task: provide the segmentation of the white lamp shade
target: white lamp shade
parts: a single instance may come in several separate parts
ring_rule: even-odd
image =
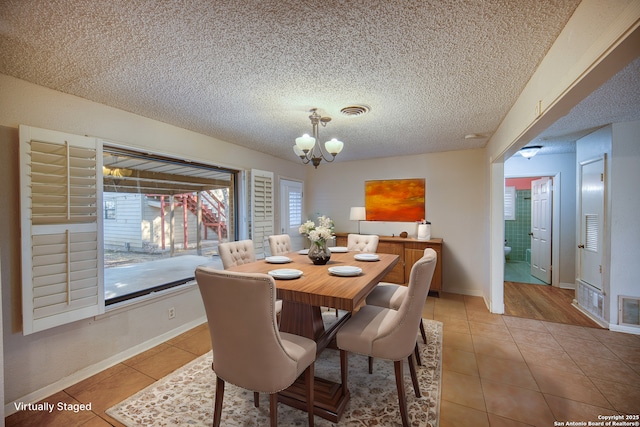
[[[358,220],[356,221],[366,220],[366,212],[365,207],[351,207],[350,214],[350,220]]]
[[[296,145],[294,145],[293,148],[295,154],[300,157],[304,157],[305,155],[305,153]]]
[[[532,146],[530,147],[525,147],[519,150],[520,155],[525,158],[529,159],[533,157],[538,153],[541,148],[540,146]]]
[[[295,143],[296,141],[296,146],[305,153],[309,151],[314,147],[315,143],[315,138],[308,135],[309,134],[304,134],[303,136],[296,138]]]
[[[335,155],[341,152],[343,148],[344,144],[344,143],[340,141],[335,138],[333,138],[325,143],[325,147],[327,151],[328,152],[333,155]]]

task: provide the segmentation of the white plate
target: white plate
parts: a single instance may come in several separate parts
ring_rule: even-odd
[[[287,263],[292,261],[291,259],[285,256],[270,256],[265,258],[265,261],[269,263],[280,264]]]
[[[329,247],[330,252],[340,253],[344,253],[349,251],[348,250],[347,247],[339,246],[335,246],[337,247]]]
[[[268,274],[277,279],[295,279],[301,277],[303,273],[302,271],[295,269],[279,269],[275,270],[268,271]]]
[[[303,255],[308,255],[309,249],[303,249],[297,252],[300,254]]]
[[[361,261],[378,261],[380,257],[376,254],[370,253],[360,253],[355,255],[354,256],[355,259]]]
[[[329,267],[328,270],[330,273],[339,276],[346,276],[344,277],[356,276],[362,273],[362,269],[358,267],[350,266],[337,266],[333,267]]]

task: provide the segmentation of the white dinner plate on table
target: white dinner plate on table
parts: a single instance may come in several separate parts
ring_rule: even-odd
[[[280,264],[287,263],[292,261],[291,259],[285,256],[270,256],[265,258],[265,262],[276,264]]]
[[[348,251],[347,247],[341,246],[336,246],[334,247],[329,247],[330,252],[340,253],[344,253],[348,252]]]
[[[302,271],[295,269],[279,269],[275,270],[268,271],[268,274],[277,279],[295,279],[301,277],[303,273]]]
[[[303,255],[308,255],[309,249],[303,249],[297,252],[300,254]]]
[[[331,274],[338,276],[350,277],[351,276],[356,276],[362,273],[362,269],[358,267],[352,266],[337,266],[333,267],[329,267],[328,270]]]
[[[355,255],[354,256],[355,259],[361,261],[378,261],[380,257],[376,254],[370,253],[360,253]]]

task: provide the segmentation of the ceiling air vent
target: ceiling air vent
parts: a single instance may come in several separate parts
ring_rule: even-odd
[[[365,105],[352,105],[342,108],[340,111],[343,115],[351,117],[358,116],[368,113],[370,111],[370,107]]]

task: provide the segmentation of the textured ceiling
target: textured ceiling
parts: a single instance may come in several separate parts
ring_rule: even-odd
[[[299,0],[255,1],[223,0],[112,0],[108,1],[0,0],[0,72],[34,83],[294,161],[293,139],[311,130],[308,111],[313,107],[334,119],[320,133],[322,141],[337,137],[346,143],[339,159],[346,160],[476,148],[484,146],[488,138],[464,139],[466,133],[493,133],[578,5],[579,0],[503,0],[463,1],[459,0],[343,1],[308,2]],[[367,104],[371,112],[354,118],[341,115],[340,109],[353,104]]]

